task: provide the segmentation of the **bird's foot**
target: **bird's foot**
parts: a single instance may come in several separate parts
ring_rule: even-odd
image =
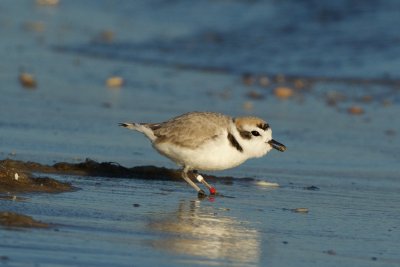
[[[202,199],[208,196],[207,195],[204,191],[205,190],[199,190],[198,193],[198,198],[200,199]]]

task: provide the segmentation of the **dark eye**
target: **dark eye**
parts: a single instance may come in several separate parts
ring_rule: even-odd
[[[260,133],[257,131],[253,131],[250,133],[254,136],[260,136]]]

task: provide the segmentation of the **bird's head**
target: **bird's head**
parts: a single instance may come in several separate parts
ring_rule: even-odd
[[[272,139],[272,132],[271,128],[268,123],[261,119],[256,117],[239,117],[234,119],[235,126],[239,134],[240,141],[238,140],[240,144],[243,148],[243,152],[248,154],[250,158],[251,157],[259,157],[263,156],[271,150],[274,149],[273,148],[282,152],[286,150],[286,147],[282,144]]]

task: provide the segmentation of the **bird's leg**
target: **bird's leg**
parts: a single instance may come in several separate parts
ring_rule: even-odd
[[[185,167],[182,171],[182,178],[197,191],[199,197],[205,197],[206,195],[206,193],[201,189],[189,178],[188,174],[189,168]]]
[[[207,182],[202,175],[198,174],[197,171],[193,171],[194,174],[197,180],[207,187],[209,190],[211,195],[215,195],[217,192],[215,188],[216,187],[213,187],[209,184]]]

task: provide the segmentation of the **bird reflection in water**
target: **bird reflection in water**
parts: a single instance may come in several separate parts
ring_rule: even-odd
[[[218,214],[229,212],[225,209],[217,210],[212,206],[201,207],[201,201],[180,201],[177,211],[169,214],[162,218],[158,214],[157,219],[151,221],[148,225],[151,231],[155,231],[162,232],[161,239],[151,241],[151,246],[155,248],[179,254],[187,255],[195,257],[191,262],[200,262],[204,263],[205,259],[209,265],[211,262],[218,263],[229,262],[230,265],[245,266],[257,265],[260,258],[260,239],[259,234],[256,230],[249,227],[234,218]]]

